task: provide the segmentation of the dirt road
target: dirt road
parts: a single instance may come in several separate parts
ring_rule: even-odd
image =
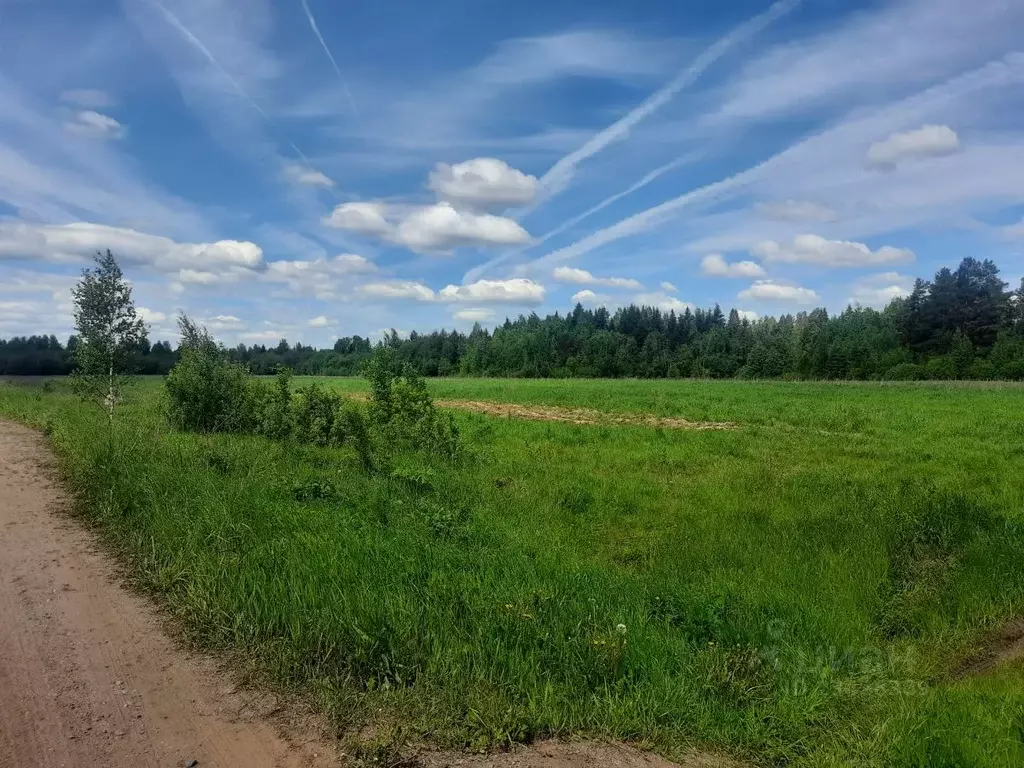
[[[269,697],[237,691],[211,661],[188,656],[163,633],[159,619],[146,601],[119,586],[114,567],[77,523],[60,514],[68,502],[47,471],[52,460],[42,436],[26,428],[0,421],[0,766],[15,768],[168,768],[196,761],[199,768],[328,767],[339,763],[333,745],[311,732],[286,738],[264,714],[275,705]]]

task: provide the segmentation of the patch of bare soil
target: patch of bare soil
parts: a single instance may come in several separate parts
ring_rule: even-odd
[[[557,421],[579,424],[602,425],[634,425],[673,429],[704,430],[724,430],[737,428],[737,424],[730,422],[697,422],[679,418],[661,417],[646,414],[624,413],[613,413],[585,408],[566,408],[554,406],[516,404],[461,400],[435,400],[437,407],[466,410],[493,416],[542,421]]]
[[[1011,622],[996,633],[985,643],[981,651],[971,656],[954,672],[953,677],[958,678],[978,676],[986,673],[1001,664],[1024,660],[1024,619],[1019,619]]]
[[[148,602],[118,585],[114,565],[95,545],[91,535],[62,513],[69,501],[52,479],[52,457],[40,435],[24,427],[0,421],[0,766],[44,768],[99,766],[106,768],[167,768],[195,763],[201,768],[317,768],[340,764],[336,741],[325,736],[314,719],[295,717],[286,723],[274,697],[237,689],[213,661],[185,653],[163,632],[159,616]]]
[[[674,763],[627,745],[598,742],[565,742],[546,741],[505,753],[485,755],[454,755],[450,753],[426,753],[419,755],[411,765],[427,768],[739,768],[740,764],[728,758],[694,751],[680,763]]]

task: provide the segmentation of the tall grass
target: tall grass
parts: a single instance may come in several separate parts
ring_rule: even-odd
[[[430,383],[436,397],[547,403],[740,422],[739,431],[704,432],[516,421],[454,411],[467,455],[457,464],[420,452],[397,452],[387,470],[368,474],[353,447],[329,448],[246,435],[194,435],[169,430],[160,412],[158,385],[147,384],[127,408],[113,443],[95,439],[103,418],[65,393],[0,386],[0,413],[47,426],[83,511],[131,564],[139,584],[159,595],[194,642],[232,653],[264,680],[302,690],[344,723],[402,724],[405,733],[450,745],[497,746],[545,735],[587,733],[639,740],[672,756],[695,743],[769,764],[914,766],[955,765],[1011,766],[1024,761],[1024,699],[1019,668],[998,669],[985,678],[947,683],[948,674],[991,628],[1024,611],[1024,390],[701,383],[439,381]]]

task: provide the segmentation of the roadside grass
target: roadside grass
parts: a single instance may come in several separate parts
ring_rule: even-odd
[[[563,406],[739,423],[739,430],[710,432],[521,421],[455,412],[470,453],[459,466],[405,453],[388,474],[366,474],[352,450],[301,446],[249,436],[184,434],[170,430],[161,415],[159,381],[140,385],[109,442],[102,414],[72,397],[61,382],[43,390],[0,385],[0,414],[46,428],[84,514],[126,558],[141,586],[158,594],[194,643],[231,654],[262,680],[306,692],[342,726],[372,723],[395,739],[426,738],[447,746],[493,748],[546,735],[588,734],[639,741],[672,757],[698,745],[768,765],[1009,766],[1024,763],[1024,691],[1019,664],[998,668],[981,677],[951,681],[947,676],[988,632],[1024,612],[1024,388],[800,383],[438,380],[429,383],[434,397]],[[366,391],[359,380],[322,379],[343,392]]]

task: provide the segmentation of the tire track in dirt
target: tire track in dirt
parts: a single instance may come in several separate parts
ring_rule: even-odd
[[[554,406],[532,405],[463,400],[435,400],[437,407],[465,410],[493,416],[542,421],[557,421],[579,424],[602,425],[629,425],[673,429],[696,430],[726,430],[735,429],[739,426],[732,422],[704,422],[668,417],[661,417],[647,414],[607,412],[588,408],[567,408]]]

